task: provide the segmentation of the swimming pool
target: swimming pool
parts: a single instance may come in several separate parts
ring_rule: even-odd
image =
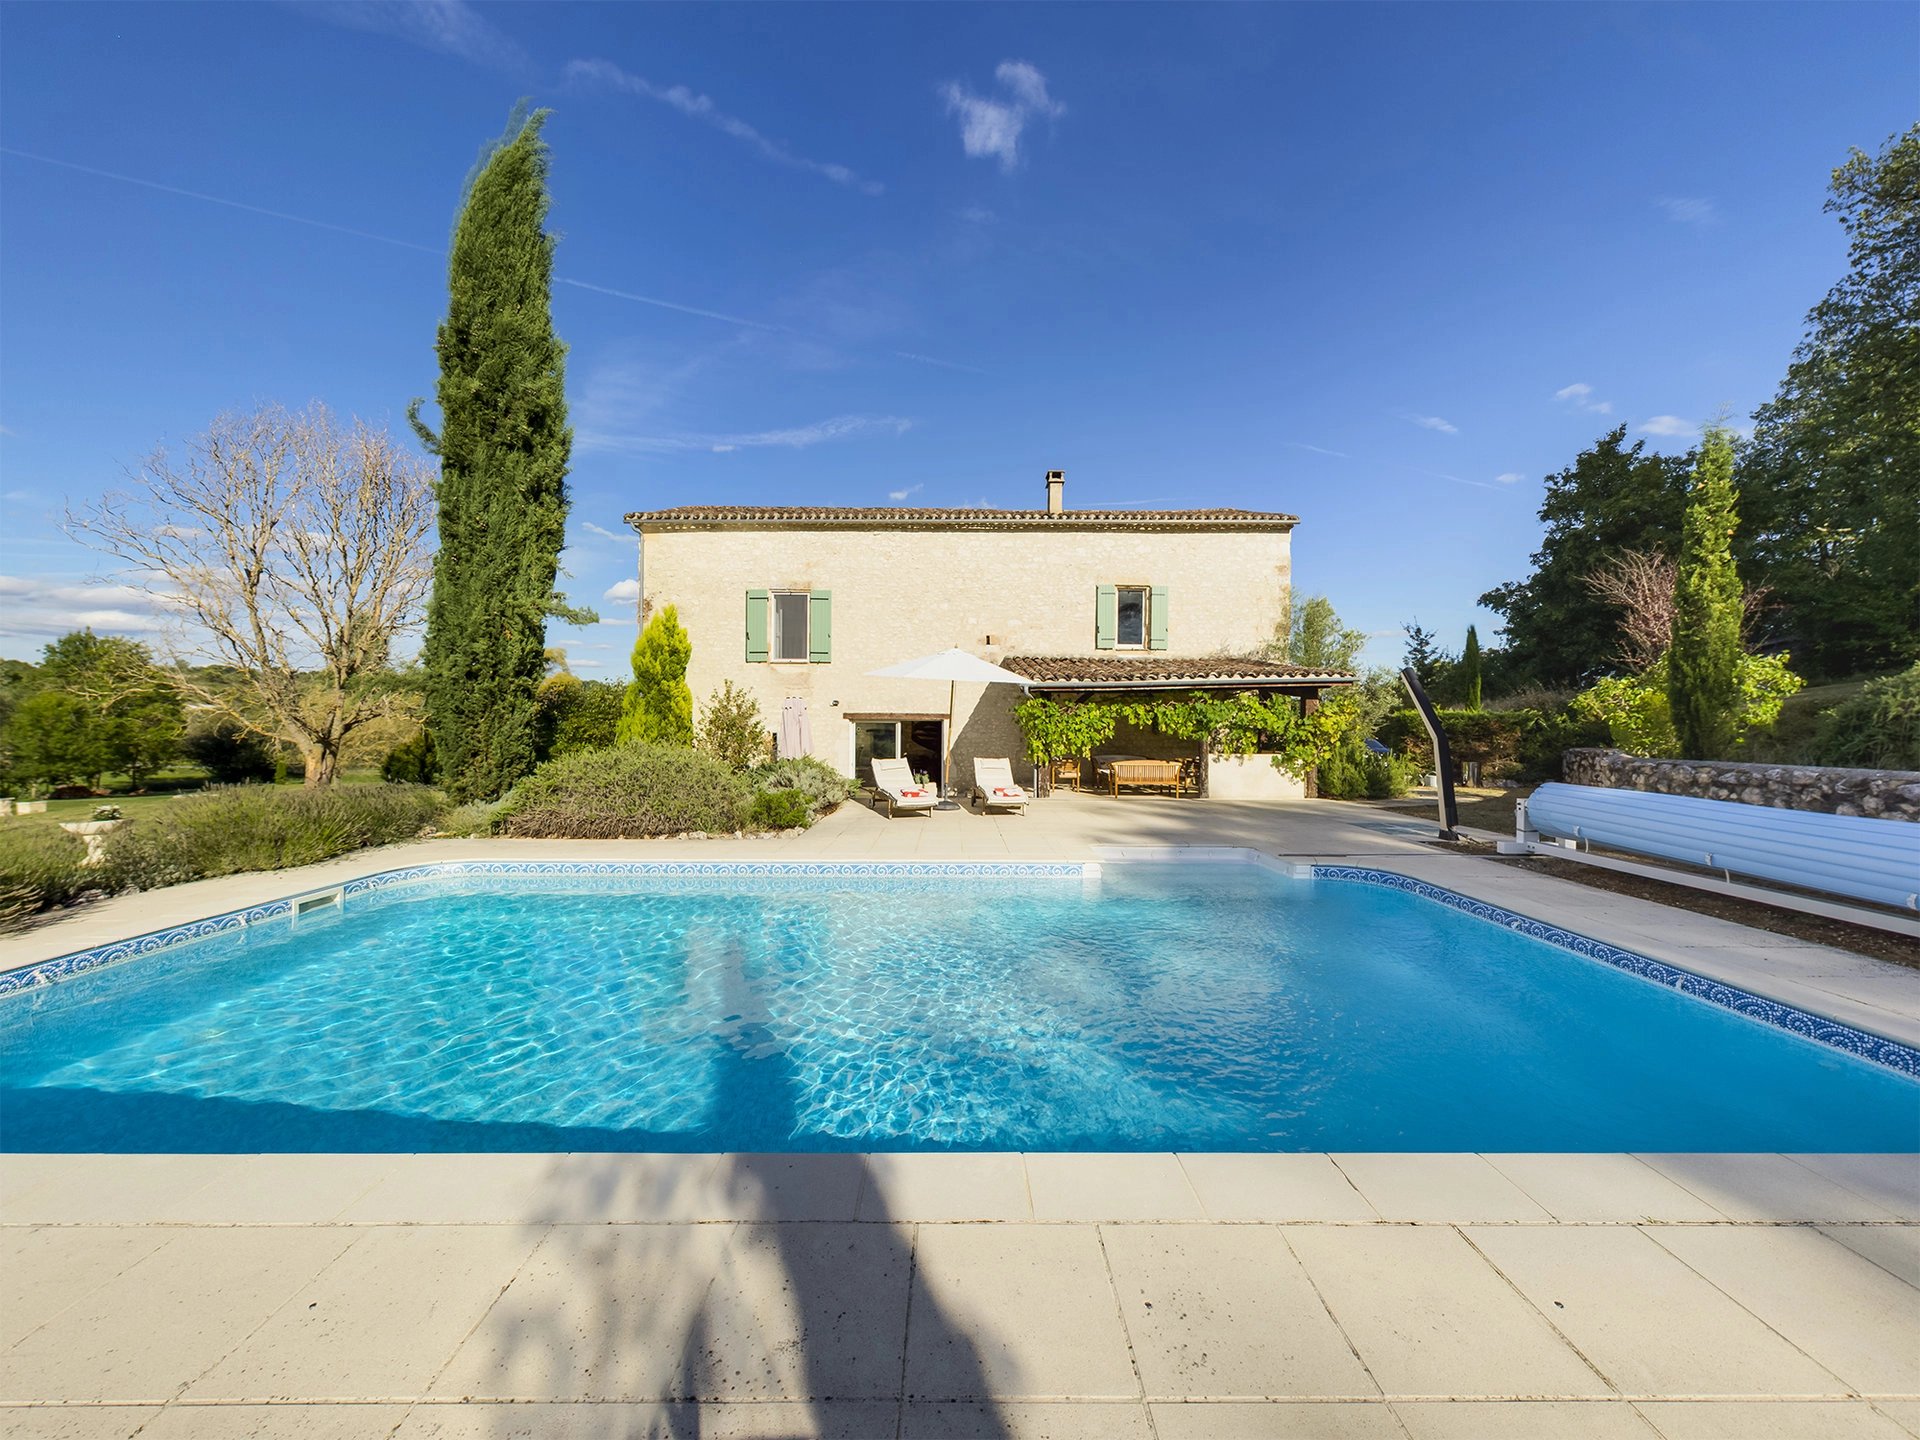
[[[571,867],[587,873],[430,874],[370,885],[298,923],[269,910],[256,923],[0,999],[0,1144],[10,1151],[564,1151],[1103,1150],[1866,1151],[1920,1149],[1920,1091],[1911,1050],[1870,1044],[1880,1063],[1789,1032],[1775,1006],[1768,1022],[1701,999],[1620,968],[1637,960],[1587,943],[1599,960],[1525,933],[1516,917],[1378,872],[1329,869],[1302,880],[1252,865],[765,868],[758,875],[698,873],[700,867]]]

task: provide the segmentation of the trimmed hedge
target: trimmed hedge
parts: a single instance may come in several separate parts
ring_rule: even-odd
[[[813,812],[804,794],[794,789],[762,791],[754,795],[747,817],[748,826],[757,829],[780,830],[810,827],[813,820]]]
[[[108,837],[102,876],[115,889],[145,889],[244,872],[277,870],[322,861],[363,848],[416,838],[445,807],[440,792],[418,785],[350,784],[310,790],[256,785],[214,790],[180,798],[129,823]]]
[[[1609,742],[1606,722],[1578,719],[1564,712],[1543,712],[1535,710],[1475,711],[1451,709],[1437,712],[1456,764],[1479,763],[1483,780],[1558,781],[1564,750]],[[1419,713],[1411,708],[1393,711],[1382,723],[1378,737],[1396,752],[1408,755],[1427,771],[1434,765],[1432,746]]]
[[[752,794],[746,781],[717,760],[686,748],[634,743],[609,749],[575,752],[545,763],[516,786],[503,803],[492,825],[493,834],[547,838],[634,838],[694,832],[723,833],[742,828]]]

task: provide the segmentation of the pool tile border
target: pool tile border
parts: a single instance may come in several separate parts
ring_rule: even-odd
[[[1374,867],[1318,864],[1310,868],[1314,878],[1376,885],[1401,890],[1624,971],[1682,993],[1909,1076],[1920,1078],[1920,1050],[1651,958],[1400,873]]]
[[[1099,862],[937,861],[514,861],[466,860],[439,862],[387,870],[192,921],[0,972],[0,997],[36,989],[130,960],[294,914],[301,902],[336,892],[342,899],[421,880],[444,877],[519,875],[542,877],[663,877],[667,878],[817,876],[871,878],[964,876],[978,878],[1084,878],[1099,875]]]

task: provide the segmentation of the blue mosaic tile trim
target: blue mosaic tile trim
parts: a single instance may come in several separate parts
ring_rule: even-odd
[[[1082,863],[1044,862],[552,861],[450,861],[387,871],[350,880],[339,886],[343,898],[438,877],[631,877],[896,878],[953,877],[1009,879],[1082,877],[1099,869]],[[202,919],[105,945],[0,972],[0,997],[62,981],[104,967],[291,914],[295,898],[327,893],[327,887]]]
[[[1611,966],[1739,1014],[1920,1079],[1920,1049],[1834,1021],[1662,962],[1398,873],[1365,867],[1314,865],[1314,877],[1371,884],[1398,889]]]

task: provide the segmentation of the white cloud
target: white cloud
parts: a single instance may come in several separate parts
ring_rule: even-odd
[[[1442,417],[1430,415],[1408,415],[1402,418],[1418,426],[1446,434],[1457,434],[1458,430],[1456,426]]]
[[[630,578],[619,582],[607,589],[603,595],[603,601],[615,603],[633,603],[638,601],[640,593],[640,585],[637,578]]]
[[[1503,485],[1512,485],[1522,482],[1527,478],[1524,474],[1517,472],[1504,472],[1495,476],[1496,483]]]
[[[334,3],[300,5],[307,15],[347,28],[388,35],[483,67],[499,70],[524,71],[530,68],[530,59],[520,45],[461,0],[338,0]]]
[[[995,212],[987,207],[969,206],[956,212],[959,219],[971,224],[982,225],[991,223],[997,218]],[[4,431],[4,427],[0,427],[0,433],[10,433]]]
[[[950,113],[958,114],[964,153],[973,158],[998,157],[1004,172],[1016,169],[1020,163],[1019,142],[1028,121],[1035,118],[1059,118],[1067,108],[1050,97],[1043,74],[1026,61],[1006,60],[997,67],[995,75],[1005,94],[998,98],[976,95],[959,82],[949,82],[940,88]]]
[[[748,122],[719,109],[710,97],[678,84],[663,87],[601,59],[575,59],[566,66],[565,80],[572,84],[597,85],[661,103],[744,144],[775,164],[817,175],[868,195],[879,195],[886,189],[880,182],[864,179],[846,165],[817,161],[796,153],[783,143],[769,138]]]
[[[1612,403],[1608,401],[1597,401],[1593,399],[1594,387],[1584,382],[1575,382],[1556,391],[1554,397],[1558,401],[1569,404],[1580,411],[1605,415],[1611,414],[1613,409]]]
[[[1710,199],[1702,197],[1663,197],[1655,200],[1655,205],[1663,211],[1668,219],[1675,223],[1697,226],[1707,226],[1717,223],[1719,217],[1715,203]]]
[[[1288,441],[1282,443],[1288,447],[1335,458],[1352,458],[1345,452],[1341,452],[1312,444]]]
[[[108,584],[75,584],[47,578],[0,576],[0,637],[49,639],[83,627],[104,633],[153,634],[162,629],[163,598],[133,586]]]
[[[1638,427],[1639,432],[1653,436],[1674,437],[1692,436],[1700,430],[1696,422],[1670,415],[1659,415],[1653,417]]]
[[[844,415],[796,427],[739,434],[658,436],[624,434],[612,431],[584,430],[576,432],[575,442],[580,451],[666,453],[700,450],[726,454],[740,448],[781,448],[802,449],[828,442],[877,434],[903,435],[914,423],[908,418],[894,416]]]
[[[586,531],[610,541],[618,542],[624,544],[633,542],[635,538],[632,533],[623,534],[615,532],[592,521],[583,521],[582,526]]]
[[[913,495],[924,489],[924,483],[917,483],[908,487],[888,492],[888,499],[897,502],[905,501]]]

